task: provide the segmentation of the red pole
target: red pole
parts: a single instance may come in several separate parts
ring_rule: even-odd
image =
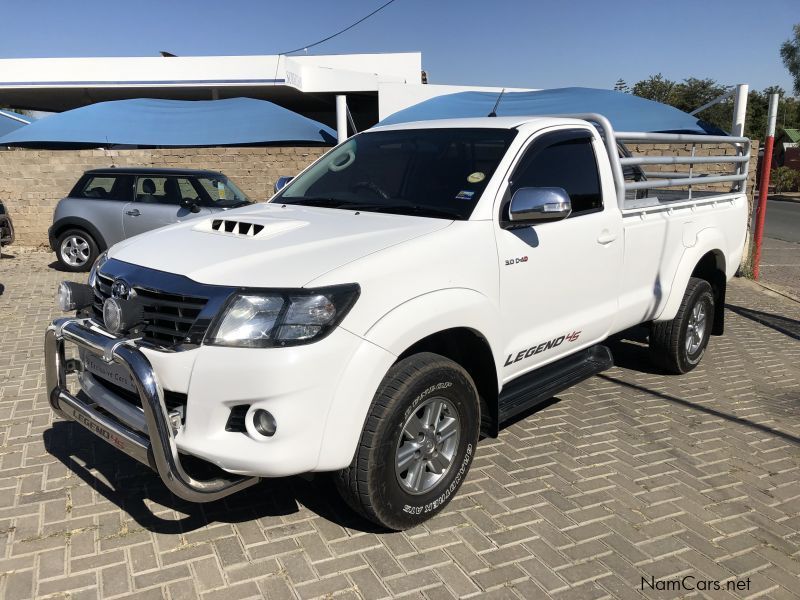
[[[779,94],[772,94],[770,98],[768,116],[768,120],[762,165],[754,237],[753,274],[754,281],[759,279],[760,262],[763,237],[763,231],[767,206],[767,198],[770,179],[774,141],[774,137]]]

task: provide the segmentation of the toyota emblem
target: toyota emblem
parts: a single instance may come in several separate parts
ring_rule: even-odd
[[[135,292],[127,282],[121,279],[115,279],[111,286],[111,295],[113,298],[125,300],[129,299],[135,295]]]

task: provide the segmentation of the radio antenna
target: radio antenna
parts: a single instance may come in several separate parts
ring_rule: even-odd
[[[501,92],[499,94],[492,110],[487,116],[490,117],[497,117],[497,115],[496,111],[505,92],[505,88],[502,88]]]

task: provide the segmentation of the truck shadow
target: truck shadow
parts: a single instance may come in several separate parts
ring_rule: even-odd
[[[645,326],[638,326],[609,337],[605,344],[612,352],[615,366],[648,374],[663,374],[663,372],[653,365],[650,359],[648,343],[649,328]]]
[[[731,304],[726,304],[727,309],[736,314],[770,328],[796,340],[800,340],[800,321],[780,315],[769,313]]]
[[[173,495],[153,471],[110,446],[75,422],[57,421],[43,435],[46,450],[100,495],[126,512],[140,526],[155,533],[174,534],[190,532],[217,522],[232,523],[246,522],[261,518],[286,516],[298,513],[304,507],[324,518],[343,527],[364,532],[381,532],[381,528],[355,514],[340,498],[330,477],[320,474],[312,478],[294,477],[266,480],[252,487],[218,501],[202,504],[187,502]],[[181,515],[176,518],[173,511]]]

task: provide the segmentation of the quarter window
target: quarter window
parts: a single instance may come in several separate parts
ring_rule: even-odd
[[[603,206],[599,174],[590,132],[583,130],[568,130],[548,134],[537,140],[533,144],[526,152],[513,174],[510,183],[510,190],[512,195],[517,189],[525,187],[561,187],[569,194],[572,206],[572,216],[576,216],[602,210]]]
[[[74,197],[92,199],[107,199],[129,201],[133,184],[133,177],[128,175],[111,176],[105,175],[98,176],[88,176],[77,185],[75,190],[70,195]]]

